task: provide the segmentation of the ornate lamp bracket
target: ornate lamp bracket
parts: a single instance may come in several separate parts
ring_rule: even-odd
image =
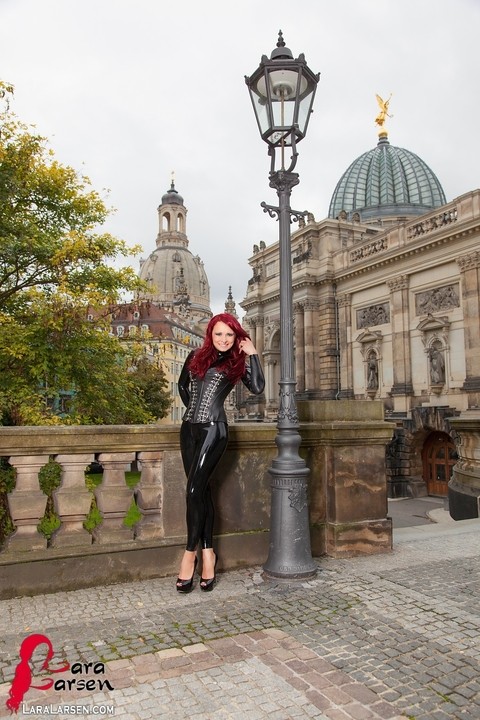
[[[262,201],[261,206],[264,212],[269,214],[270,217],[274,218],[279,219],[280,208],[276,206],[269,205]],[[299,222],[301,218],[305,219],[309,215],[309,211],[300,211],[289,209],[290,218],[290,222]]]

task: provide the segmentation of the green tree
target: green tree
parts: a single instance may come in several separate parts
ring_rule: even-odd
[[[134,383],[138,390],[142,395],[149,411],[155,418],[159,419],[165,417],[171,405],[171,397],[168,392],[168,382],[162,367],[154,364],[144,356],[138,359],[133,370],[132,377]]]
[[[127,347],[109,334],[109,310],[117,305],[126,292],[136,293],[143,286],[132,267],[115,267],[112,263],[139,251],[137,247],[130,248],[121,240],[100,230],[111,211],[97,192],[92,189],[88,178],[58,163],[45,138],[39,136],[12,114],[9,107],[14,88],[0,81],[0,201],[0,424],[100,423],[105,424],[150,422],[157,418],[150,410],[133,371],[140,354],[139,347]],[[57,398],[67,390],[70,396],[70,408],[67,417],[59,417],[54,406]]]

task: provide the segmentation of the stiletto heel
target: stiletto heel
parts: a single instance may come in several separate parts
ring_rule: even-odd
[[[201,577],[200,582],[200,589],[205,592],[212,591],[216,581],[216,574],[215,572],[218,560],[218,555],[215,555],[214,574],[213,578],[208,579]]]
[[[192,591],[193,587],[193,581],[198,561],[198,557],[195,557],[193,573],[191,579],[184,580],[178,577],[176,583],[176,588],[178,592],[183,593],[188,593]]]

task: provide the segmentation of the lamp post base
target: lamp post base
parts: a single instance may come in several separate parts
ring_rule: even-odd
[[[296,451],[301,439],[299,433],[292,429],[288,430],[280,429],[276,441],[280,451],[278,458],[273,461],[269,472],[271,476],[271,511],[269,556],[263,568],[267,577],[292,580],[302,579],[314,576],[318,569],[312,558],[311,550],[307,490],[307,479],[310,471]]]

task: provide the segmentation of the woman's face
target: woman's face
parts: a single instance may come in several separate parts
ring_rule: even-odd
[[[236,336],[232,329],[226,324],[220,321],[214,325],[212,333],[212,339],[215,349],[220,352],[226,352],[233,346]]]

